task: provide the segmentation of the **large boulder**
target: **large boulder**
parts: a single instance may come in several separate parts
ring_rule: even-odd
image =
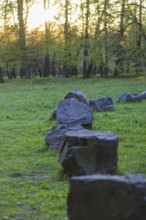
[[[86,176],[76,177],[72,178],[70,184],[70,189],[67,202],[68,206],[68,212],[69,220],[146,220],[146,179],[142,177],[137,176],[125,177],[120,176],[98,175],[92,175]]]
[[[131,94],[127,93],[124,93],[124,94],[118,97],[118,101],[121,102],[127,103],[125,102],[129,103],[134,102],[140,102],[142,98],[143,97],[136,93]]]
[[[80,91],[76,90],[74,90],[68,93],[67,94],[64,99],[67,99],[74,98],[81,102],[88,104],[89,104],[87,99],[85,95]]]
[[[58,104],[58,106],[56,110],[57,119],[57,123],[58,125],[67,124],[73,125],[76,124],[82,125],[84,127],[91,127],[92,125],[93,117],[93,113],[92,109],[88,104],[81,102],[76,99],[72,98],[68,99],[66,99],[62,101]]]
[[[105,98],[90,100],[89,103],[93,108],[94,110],[102,112],[105,111],[114,111],[114,105],[112,97],[103,97]]]
[[[74,131],[70,131],[66,132],[61,150],[60,149],[59,162],[63,167],[64,169],[64,173],[65,173],[71,176],[72,175],[84,175],[98,173],[115,174],[117,170],[118,155],[117,154],[118,143],[118,139],[116,135],[113,133],[109,131],[102,132],[98,132],[91,130],[84,129],[82,130]]]
[[[66,132],[69,131],[76,130],[80,130],[84,128],[80,125],[72,125],[74,126],[66,125],[59,125],[55,127],[54,127],[49,131],[47,133],[45,137],[45,140],[47,147],[48,145],[48,149],[55,149],[59,151],[60,151],[61,148],[64,141],[64,137]]]

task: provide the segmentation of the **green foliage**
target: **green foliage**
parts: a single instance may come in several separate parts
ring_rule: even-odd
[[[4,80],[7,82],[0,85],[0,105],[1,109],[0,132],[0,219],[23,219],[27,220],[31,219],[42,220],[63,220],[67,219],[66,206],[66,201],[68,190],[68,180],[62,180],[61,175],[62,169],[58,162],[58,152],[54,151],[47,151],[44,140],[46,132],[56,124],[49,119],[53,110],[57,105],[59,101],[63,99],[67,92],[76,89],[84,92],[88,99],[100,98],[107,96],[112,96],[115,104],[115,112],[98,112],[94,113],[93,130],[109,130],[115,133],[119,138],[119,162],[118,166],[119,174],[128,175],[128,174],[141,173],[146,174],[146,165],[145,161],[146,155],[146,138],[145,129],[146,119],[145,115],[146,101],[144,100],[139,103],[125,104],[117,102],[117,97],[125,92],[141,92],[145,90],[146,79],[114,79],[105,80],[96,78],[88,80],[76,79],[77,78],[67,79],[54,79],[56,78],[40,79],[35,78],[30,81],[19,80],[13,81]]]
[[[109,1],[105,0],[91,1],[87,0],[81,1],[75,1],[71,0],[63,1],[43,1],[39,0],[19,1],[2,0],[0,7],[0,65],[5,72],[11,68],[15,68],[16,72],[22,65],[29,65],[33,66],[35,62],[40,63],[47,54],[49,57],[50,70],[51,69],[52,62],[56,69],[64,66],[71,70],[77,65],[82,72],[84,77],[90,77],[93,72],[93,67],[99,67],[106,71],[107,69],[116,76],[124,74],[134,73],[139,76],[145,74],[146,66],[145,62],[146,52],[146,21],[146,9],[144,0],[136,0],[129,4],[128,1],[115,0]],[[56,14],[53,20],[48,21],[40,26],[39,25],[32,29],[29,21],[31,16],[31,7],[36,5],[36,2],[41,3],[40,8],[40,15],[42,12],[43,4],[48,15],[52,15],[53,6],[57,7]],[[72,75],[68,70],[67,76]],[[23,3],[24,7],[18,7]],[[86,72],[84,69],[86,65]]]

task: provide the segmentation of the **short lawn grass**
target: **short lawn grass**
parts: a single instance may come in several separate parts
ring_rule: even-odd
[[[119,138],[119,146],[118,153],[119,157],[118,168],[119,175],[140,174],[146,174],[146,99],[138,103],[125,104],[117,102],[117,98],[125,92],[132,93],[139,93],[146,90],[146,78],[132,79],[108,79],[108,80],[96,78],[85,80],[78,78],[65,79],[61,78],[37,78],[27,81],[18,79],[14,80],[5,80],[5,84],[0,84],[0,177],[0,219],[30,220],[63,220],[67,219],[67,211],[66,200],[69,186],[68,179],[60,179],[62,169],[58,162],[58,153],[54,150],[47,152],[44,140],[46,132],[52,128],[57,123],[49,120],[52,112],[57,105],[59,101],[63,99],[68,92],[75,89],[82,91],[89,99],[101,98],[107,96],[112,96],[115,107],[115,112],[98,112],[94,113],[93,129],[99,131],[113,131]]]

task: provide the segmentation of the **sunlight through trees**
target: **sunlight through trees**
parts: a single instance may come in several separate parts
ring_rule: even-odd
[[[83,78],[88,78],[99,73],[103,77],[107,78],[110,73],[115,77],[124,74],[129,74],[133,73],[137,76],[145,74],[146,70],[146,5],[144,0],[61,0],[46,0],[42,1],[38,0],[2,0],[0,8],[0,58],[1,76],[7,76],[11,78],[18,76],[29,79],[37,75],[46,77],[51,76],[62,76],[66,77],[75,76],[82,74]]]

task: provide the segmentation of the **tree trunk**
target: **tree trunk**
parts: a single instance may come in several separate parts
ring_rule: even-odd
[[[89,51],[88,53],[89,41],[89,21],[90,7],[89,9],[90,4],[90,0],[86,0],[86,7],[85,22],[85,30],[83,30],[84,43],[83,56],[84,54],[83,67],[83,78],[85,79],[90,77],[90,72],[88,71],[89,65],[89,61],[88,57]]]
[[[11,69],[8,69],[7,73],[8,71],[8,78],[11,79],[16,78],[16,73],[14,68],[9,68]]]
[[[25,71],[25,69],[28,69],[28,64],[29,66],[27,56],[26,39],[26,28],[24,20],[24,15],[23,11],[24,5],[24,1],[22,0],[17,0],[17,10],[18,14],[19,28],[19,40],[20,56],[21,68],[24,70],[21,76],[22,78],[24,75],[25,79],[30,79],[31,77],[31,73],[27,71]]]
[[[49,54],[48,56],[46,55],[44,59],[44,71],[43,75],[44,77],[48,77],[50,74],[50,67]]]
[[[26,59],[26,43],[25,28],[24,20],[23,11],[23,0],[17,0],[18,13],[19,29],[19,44],[21,52],[21,58],[22,66],[25,65]]]
[[[45,77],[49,77],[50,73],[50,57],[49,52],[50,36],[50,25],[49,21],[46,20],[45,23],[45,48],[46,48],[44,60],[44,69],[43,76]],[[49,0],[44,0],[44,8],[45,12],[49,13],[49,4],[50,4]]]
[[[56,76],[56,54],[53,55],[52,66],[52,71],[51,75],[54,76]]]
[[[1,67],[0,68],[0,83],[3,83],[4,82],[3,77],[3,73]]]
[[[123,46],[122,45],[123,40],[124,42],[124,37],[125,27],[124,23],[125,15],[125,6],[126,0],[121,0],[121,6],[120,21],[120,26],[118,39],[118,43],[117,47],[116,56],[117,58],[115,62],[116,66],[114,71],[114,75],[115,77],[124,72],[124,59],[125,55]]]
[[[104,61],[104,71],[103,73],[105,78],[108,78],[109,66],[108,68],[109,62],[109,50],[108,35],[108,30],[107,26],[108,22],[107,16],[108,12],[107,14],[109,0],[104,0],[104,12],[103,10],[104,16],[104,48],[105,52]]]
[[[69,15],[69,0],[65,0],[65,16],[64,31],[64,39],[65,43],[64,50],[64,57],[63,72],[63,76],[65,77],[69,77],[70,75],[70,69],[69,60],[71,56],[69,50],[69,23],[68,19]]]
[[[142,70],[142,58],[143,60],[141,48],[142,40],[142,34],[141,30],[143,29],[142,26],[143,26],[142,23],[142,0],[139,0],[139,12],[137,24],[138,26],[138,32],[136,42],[136,46],[137,48],[136,53],[135,68],[136,75],[139,76],[141,74]]]

